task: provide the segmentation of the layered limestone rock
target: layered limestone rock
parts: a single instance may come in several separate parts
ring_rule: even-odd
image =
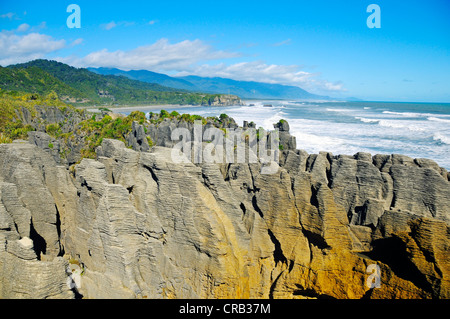
[[[329,259],[322,259],[324,255],[316,254],[322,266],[334,268],[339,264],[339,280],[334,281],[332,273],[323,282],[328,291],[319,288],[317,282],[311,287],[315,280],[321,281],[318,277],[317,270],[313,270],[315,279],[309,279],[298,294],[304,293],[319,297],[324,296],[340,297],[343,289],[347,297],[356,298],[367,296],[378,298],[441,297],[448,296],[448,273],[432,270],[410,270],[420,266],[410,252],[408,244],[412,245],[418,239],[411,239],[415,236],[425,236],[430,243],[426,251],[414,246],[420,260],[435,253],[432,247],[438,246],[445,250],[449,239],[448,220],[450,209],[447,197],[450,190],[448,180],[439,174],[439,169],[432,170],[402,163],[396,163],[384,171],[376,166],[378,157],[363,153],[359,153],[354,156],[333,156],[329,153],[310,155],[303,151],[290,152],[286,156],[285,167],[293,176],[294,190],[298,188],[297,204],[305,235],[309,238],[309,242],[327,252]],[[361,290],[355,290],[355,285],[348,286],[347,282],[364,282],[366,266],[375,262],[381,267],[381,288],[363,291],[366,287],[360,286]],[[418,227],[412,227],[415,223],[430,225],[439,239],[425,235],[425,228],[420,229],[421,235],[414,231]],[[449,262],[448,256],[439,260],[427,257],[439,269],[448,267]],[[330,219],[326,228],[319,227],[325,223],[320,210],[329,198],[329,207],[324,210]],[[331,231],[331,220],[336,226],[330,237],[335,243],[327,239],[326,230]],[[439,282],[439,288],[433,286],[435,282]],[[413,158],[407,163],[414,163]]]
[[[214,99],[210,99],[207,104],[210,106],[228,106],[245,105],[238,96],[229,94],[227,95],[223,94],[221,95],[215,96]]]
[[[192,164],[175,164],[170,161],[170,148],[154,148],[151,153],[138,153],[126,148],[122,142],[106,140],[98,152],[100,161],[84,160],[76,168],[75,174],[81,205],[88,206],[91,213],[87,221],[79,218],[79,212],[69,217],[71,226],[65,234],[66,240],[74,244],[65,246],[66,252],[80,257],[86,270],[82,283],[87,282],[80,291],[84,295],[95,298],[103,297],[106,289],[117,297],[186,298],[199,298],[250,297],[250,290],[254,296],[269,297],[263,288],[269,286],[270,272],[261,278],[261,268],[271,269],[272,243],[267,233],[258,234],[253,240],[241,220],[242,210],[228,189],[221,173],[217,166],[202,169]],[[212,192],[204,184],[202,176],[207,176],[209,183],[214,183],[216,191]],[[258,229],[264,226],[259,220],[253,222]]]
[[[281,154],[280,163],[273,174],[264,174],[260,163],[194,164],[190,162],[176,163],[172,160],[172,148],[160,146],[148,147],[142,127],[135,123],[129,141],[134,149],[127,148],[122,141],[104,139],[97,151],[97,159],[84,159],[71,170],[58,164],[50,150],[45,148],[47,137],[34,134],[30,143],[0,144],[0,298],[345,298],[450,298],[449,226],[450,210],[450,185],[446,172],[432,161],[396,155],[375,155],[360,153],[350,156],[327,153],[311,154],[293,148],[295,140],[289,138],[288,127],[281,123],[279,129],[286,133],[282,139],[287,147]],[[368,288],[368,265],[379,265],[380,288]],[[67,270],[70,265],[81,270],[75,286],[67,284],[75,275]],[[155,128],[148,133],[155,134],[155,141],[166,136]],[[163,138],[157,145],[165,144]]]
[[[67,284],[67,275],[66,270],[68,263],[62,256],[60,237],[60,226],[58,210],[54,200],[54,195],[49,190],[48,186],[57,180],[58,170],[53,159],[46,153],[31,145],[15,143],[10,145],[0,145],[0,206],[0,295],[3,298],[74,298],[74,293]],[[61,167],[66,175],[65,168]]]

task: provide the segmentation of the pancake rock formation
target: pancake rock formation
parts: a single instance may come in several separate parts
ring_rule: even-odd
[[[97,159],[85,159],[70,168],[56,158],[53,150],[48,148],[48,137],[43,133],[30,133],[30,142],[22,141],[0,145],[0,298],[450,298],[450,201],[450,185],[447,171],[428,159],[414,159],[400,155],[375,155],[360,153],[350,156],[327,153],[311,154],[297,149],[287,123],[281,127],[283,148],[276,174],[261,174],[261,163],[174,163],[171,158],[172,147],[165,147],[166,140],[158,129],[147,130],[156,142],[152,147],[142,142],[146,132],[135,122],[129,143],[134,149],[129,148],[121,141],[106,138],[96,150]],[[378,286],[370,285],[371,265],[377,265]],[[171,125],[163,121],[168,134]]]

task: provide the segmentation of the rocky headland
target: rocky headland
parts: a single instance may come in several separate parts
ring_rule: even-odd
[[[275,174],[261,174],[262,163],[176,163],[170,158],[173,144],[170,138],[173,129],[182,126],[192,131],[194,120],[201,120],[204,126],[222,129],[239,127],[234,120],[224,115],[218,118],[202,118],[171,113],[151,114],[149,120],[137,113],[129,116],[105,112],[96,115],[59,107],[36,107],[32,113],[25,108],[15,113],[17,118],[29,127],[29,139],[0,145],[0,298],[450,298],[450,192],[449,173],[430,159],[415,159],[401,155],[375,155],[359,153],[353,155],[311,154],[297,148],[294,137],[289,134],[289,124],[284,121],[274,124],[279,129],[280,159]],[[380,287],[368,287],[368,265],[379,265]],[[73,285],[74,268],[78,269],[78,281]]]

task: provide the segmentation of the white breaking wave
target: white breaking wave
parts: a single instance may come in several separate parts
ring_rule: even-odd
[[[335,154],[345,154],[352,155],[359,151],[363,151],[375,154],[381,153],[386,154],[399,153],[414,157],[421,157],[434,159],[441,166],[450,169],[450,118],[450,114],[426,109],[421,113],[411,110],[404,110],[394,108],[378,109],[384,105],[370,107],[362,105],[354,108],[345,105],[309,103],[290,101],[279,102],[275,101],[245,101],[254,106],[228,107],[217,107],[182,109],[177,111],[206,116],[218,116],[223,112],[235,119],[238,125],[242,126],[244,120],[255,122],[257,127],[262,127],[268,130],[273,130],[273,124],[282,119],[289,121],[290,133],[296,137],[297,148],[306,150],[309,154],[316,154],[320,151],[329,151]],[[264,107],[264,104],[272,104],[272,107]]]
[[[338,109],[330,108],[326,108],[326,111],[335,112],[354,112],[354,110],[350,109]]]
[[[345,144],[344,140],[335,137],[325,136],[320,136],[313,134],[299,131],[291,132],[296,138],[297,147],[303,149],[307,149],[308,152],[314,153],[318,153],[319,151],[323,151],[336,150],[336,148]]]
[[[276,114],[270,117],[263,120],[262,127],[267,130],[272,130],[274,129],[273,124],[278,123],[282,118],[283,120],[282,114],[284,112],[277,112]]]
[[[377,123],[381,121],[380,119],[373,119],[361,117],[355,117],[355,119],[357,119],[365,123]]]
[[[446,123],[450,123],[450,120],[446,119],[439,118],[433,117],[428,117],[427,120],[431,121],[442,122]]]
[[[386,111],[381,112],[384,114],[396,115],[404,117],[411,117],[415,118],[420,117],[429,117],[436,116],[436,114],[429,113],[425,113],[407,112],[398,112]],[[445,114],[441,114],[438,116],[443,117],[450,117],[450,115]]]
[[[411,123],[400,123],[399,121],[391,120],[380,120],[378,123],[378,125],[385,127],[395,128],[402,129],[407,129],[413,131],[424,131],[424,129],[419,127],[417,127]]]
[[[433,140],[438,141],[442,143],[450,145],[450,136],[447,136],[440,133],[435,133],[433,136]]]
[[[395,115],[405,117],[414,117],[412,118],[422,117],[426,115],[423,113],[405,112],[396,112],[388,111],[384,111],[381,113],[386,114]]]

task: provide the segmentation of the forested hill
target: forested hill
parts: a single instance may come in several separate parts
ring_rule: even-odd
[[[130,79],[124,76],[100,75],[83,68],[76,68],[60,62],[44,60],[40,59],[21,64],[11,65],[7,67],[0,67],[0,88],[4,90],[17,91],[46,95],[54,91],[62,101],[76,105],[110,105],[141,104],[179,104],[212,105],[220,99],[220,94],[207,94],[166,87],[155,83],[148,83]],[[235,96],[233,102],[240,100]]]

